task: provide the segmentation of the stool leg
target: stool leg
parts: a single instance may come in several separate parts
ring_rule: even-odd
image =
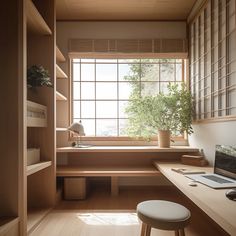
[[[145,236],[147,225],[144,223],[142,223],[141,232],[141,236]]]
[[[179,230],[175,230],[175,236],[179,236]]]
[[[151,226],[147,225],[146,229],[146,233],[145,236],[150,236],[151,232]]]
[[[184,229],[181,229],[179,230],[180,236],[185,236],[185,232]]]

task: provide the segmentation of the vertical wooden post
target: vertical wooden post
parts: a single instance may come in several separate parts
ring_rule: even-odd
[[[118,183],[118,176],[112,176],[111,179],[111,195],[113,196],[117,196],[119,194]]]

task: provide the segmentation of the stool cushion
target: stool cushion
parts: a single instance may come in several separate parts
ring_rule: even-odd
[[[190,211],[188,209],[181,205],[173,202],[158,200],[148,200],[150,201],[145,201],[138,204],[137,207],[137,214],[141,221],[149,225],[154,228],[165,230],[176,230],[184,228],[189,222],[191,215]]]

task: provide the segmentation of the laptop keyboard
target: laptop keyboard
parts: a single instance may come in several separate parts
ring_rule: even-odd
[[[230,181],[216,176],[210,175],[204,175],[206,176],[201,176],[205,178],[213,181],[221,184],[228,183],[234,183]]]

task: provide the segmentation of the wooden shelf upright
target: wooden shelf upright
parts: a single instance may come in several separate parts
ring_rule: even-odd
[[[27,114],[35,113],[28,117],[28,121],[26,129],[27,137],[27,148],[36,148],[40,149],[40,162],[32,165],[26,166],[25,171],[26,181],[25,185],[27,190],[24,194],[25,198],[27,198],[27,207],[24,209],[26,217],[24,220],[25,228],[24,234],[28,234],[31,233],[49,211],[55,204],[56,189],[55,176],[56,174],[53,166],[55,162],[55,137],[54,132],[55,122],[55,101],[54,101],[56,90],[55,86],[53,88],[49,87],[36,88],[36,92],[32,91],[28,91],[27,98],[27,106],[32,108]],[[39,0],[26,0],[27,35],[27,68],[33,65],[41,65],[49,72],[52,83],[55,85],[56,73],[55,54],[56,49],[55,40],[55,8],[54,1],[47,0],[43,1]]]

